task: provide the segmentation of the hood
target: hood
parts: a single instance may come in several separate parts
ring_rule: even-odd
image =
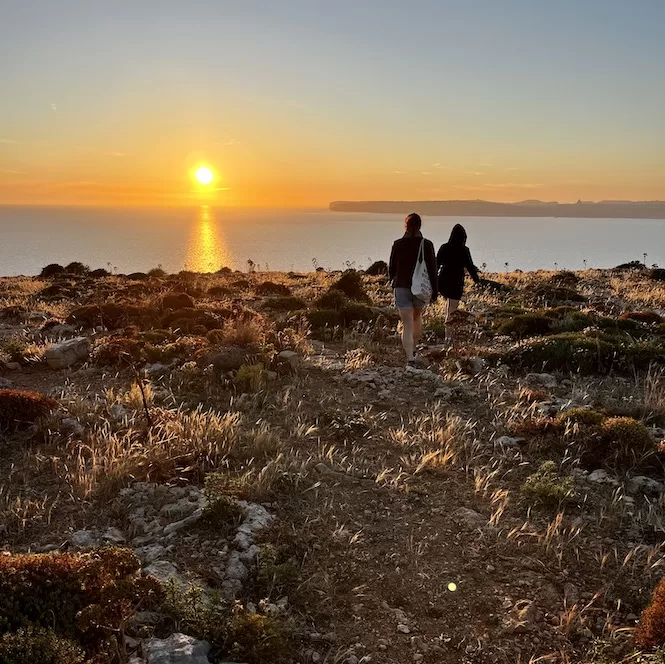
[[[461,245],[465,245],[467,238],[467,234],[465,230],[462,225],[456,224],[453,228],[449,240],[449,244]]]

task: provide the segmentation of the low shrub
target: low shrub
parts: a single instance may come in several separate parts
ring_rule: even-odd
[[[104,278],[110,276],[110,272],[104,269],[100,268],[93,270],[89,272],[88,276],[94,278]]]
[[[50,264],[41,269],[39,276],[41,278],[48,279],[65,273],[65,269],[62,265],[56,264]]]
[[[207,290],[207,295],[211,297],[228,297],[234,294],[234,290],[226,286],[212,286]]]
[[[108,641],[108,635],[118,631],[133,615],[136,610],[150,608],[162,600],[161,585],[154,579],[140,575],[140,562],[130,549],[107,548],[85,553],[19,554],[0,557],[0,630],[7,631],[35,628],[51,629],[60,637],[78,642],[91,654],[112,646]]]
[[[260,390],[264,388],[267,380],[265,368],[262,364],[243,364],[238,370],[233,382],[236,387],[242,392],[252,393]]]
[[[504,335],[508,335],[519,339],[537,336],[546,335],[552,330],[553,321],[545,315],[537,313],[526,313],[517,315],[502,322],[498,328],[498,333]]]
[[[574,288],[582,280],[574,272],[566,270],[562,270],[554,274],[550,279],[550,283],[556,286],[562,286],[570,288]]]
[[[186,293],[180,292],[175,292],[164,295],[160,304],[162,309],[167,310],[165,309],[177,310],[193,308],[195,307],[195,302],[193,298]]]
[[[597,326],[603,331],[616,334],[620,332],[622,333],[640,330],[642,326],[638,321],[628,318],[622,318],[602,317],[597,320]]]
[[[0,637],[0,664],[83,664],[85,660],[85,654],[82,648],[73,641],[60,637],[53,630],[30,626],[11,632],[7,632]]]
[[[333,309],[314,309],[308,311],[306,315],[312,331],[320,331],[326,329],[331,329],[342,326],[344,322],[344,320],[340,311]]]
[[[388,264],[384,261],[380,260],[376,261],[369,266],[365,272],[368,276],[379,276],[388,274]]]
[[[567,425],[579,425],[587,427],[598,426],[605,420],[605,415],[594,410],[581,408],[575,408],[562,411],[556,416],[555,420],[558,424]]]
[[[335,290],[340,291],[346,295],[350,299],[363,302],[369,302],[370,299],[366,292],[363,282],[361,274],[354,270],[347,270],[342,275],[331,287],[330,290]]]
[[[585,302],[586,298],[575,290],[567,287],[550,285],[542,285],[537,287],[530,293],[531,297],[537,300],[548,304],[556,302]]]
[[[656,449],[656,444],[649,430],[641,423],[631,417],[612,417],[604,420],[600,427],[600,434],[598,440],[597,451],[604,461],[615,467],[622,468],[637,464],[643,457]]]
[[[314,305],[317,309],[324,310],[332,310],[341,311],[349,301],[345,294],[342,291],[333,289],[328,291],[320,296],[316,299]]]
[[[256,286],[255,291],[258,296],[288,296],[292,294],[291,290],[287,285],[266,281]]]
[[[98,305],[87,305],[73,309],[66,320],[68,324],[86,328],[93,328],[97,326],[102,326],[109,330],[115,330],[130,324],[134,324],[142,328],[152,327],[158,319],[159,313],[156,309],[147,306],[120,304],[111,302]]]
[[[58,407],[58,402],[44,394],[28,391],[9,389],[0,389],[0,431],[5,430],[14,431],[32,424],[38,419],[47,415]]]
[[[351,302],[344,306],[341,312],[344,326],[349,327],[358,322],[368,322],[374,320],[376,316],[372,310],[368,306],[355,302]]]
[[[281,296],[279,297],[271,298],[264,303],[264,308],[277,311],[293,311],[302,310],[307,308],[307,304],[303,299],[293,296]]]
[[[620,315],[620,319],[636,321],[641,323],[658,325],[663,322],[663,318],[654,311],[644,310],[642,311],[638,311],[626,312]]]
[[[649,271],[649,275],[652,280],[657,281],[665,281],[665,268],[655,268]]]
[[[100,344],[95,350],[93,354],[93,359],[97,365],[102,366],[127,367],[143,363],[147,360],[147,356],[145,348],[145,342],[136,339],[124,338],[112,338]]]
[[[656,587],[653,593],[649,604],[642,614],[634,636],[636,642],[640,647],[647,648],[651,648],[665,645],[665,579],[662,579]]]
[[[538,470],[527,478],[522,487],[522,490],[526,495],[535,499],[542,504],[551,506],[558,505],[572,498],[574,490],[574,482],[572,477],[560,477],[556,465],[553,461],[547,461],[542,464]]]
[[[216,479],[216,474],[206,475],[204,483],[204,490],[207,500],[207,504],[204,509],[201,521],[202,525],[213,528],[224,536],[229,536],[242,520],[243,512],[235,500],[219,490],[220,483]]]
[[[152,269],[147,272],[148,276],[152,278],[162,278],[166,276],[167,276],[167,272],[160,267],[157,267]]]
[[[88,274],[90,271],[90,267],[80,262],[76,261],[72,262],[65,267],[65,273],[70,274],[81,276]]]

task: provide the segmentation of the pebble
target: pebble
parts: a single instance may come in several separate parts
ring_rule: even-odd
[[[407,624],[399,623],[397,626],[397,631],[404,634],[409,634],[411,631]]]

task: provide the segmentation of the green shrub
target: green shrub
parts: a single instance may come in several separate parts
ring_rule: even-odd
[[[616,355],[615,347],[599,337],[595,338],[573,333],[564,333],[530,341],[513,348],[503,354],[493,355],[498,359],[502,360],[507,364],[538,372],[547,371],[570,371],[585,374],[603,373],[609,369]]]
[[[7,430],[13,431],[28,426],[33,423],[39,418],[45,416],[57,408],[58,402],[48,396],[35,392],[11,389],[0,389],[0,431]]]
[[[90,270],[89,266],[83,264],[83,263],[75,261],[76,262],[72,262],[65,267],[65,272],[68,274],[78,275],[81,276],[87,274]]]
[[[167,272],[160,267],[150,269],[147,274],[149,277],[156,278],[162,278],[166,276]]]
[[[307,304],[303,299],[293,296],[281,296],[267,300],[264,304],[264,308],[273,310],[292,311],[302,310],[307,308]]]
[[[212,297],[228,297],[234,295],[234,290],[226,286],[213,286],[208,289],[207,294]]]
[[[42,269],[39,276],[41,278],[51,278],[65,273],[65,269],[62,265],[56,264],[49,264]]]
[[[663,318],[656,312],[647,310],[639,311],[626,312],[620,315],[620,319],[636,321],[641,323],[650,324],[659,324],[663,322]]]
[[[348,302],[348,299],[342,291],[333,289],[328,291],[316,299],[314,305],[317,309],[324,310],[332,310],[341,311]]]
[[[7,632],[0,637],[0,664],[83,664],[85,660],[84,651],[75,643],[68,639],[61,638],[51,630],[30,626],[14,632]]]
[[[220,491],[220,488],[224,486],[217,473],[213,473],[206,476],[204,483],[204,492],[208,501],[203,513],[201,521],[202,524],[213,528],[225,536],[230,535],[237,526],[242,520],[243,511],[238,505],[236,501]]]
[[[547,285],[542,285],[537,287],[530,293],[531,297],[547,304],[558,302],[585,302],[586,298],[575,290],[563,286]]]
[[[145,342],[136,339],[124,338],[112,338],[98,345],[93,354],[93,359],[97,365],[102,366],[127,367],[145,363],[147,357],[145,349]]]
[[[257,295],[264,296],[288,296],[292,294],[290,288],[285,285],[267,281],[256,286],[255,291]]]
[[[656,449],[656,444],[649,430],[641,423],[631,417],[614,417],[605,419],[601,425],[599,441],[599,450],[605,461],[618,467],[625,467],[636,464],[643,457]]]
[[[366,292],[363,282],[361,274],[354,270],[347,270],[342,275],[332,286],[330,290],[337,290],[342,292],[349,298],[356,301],[369,302],[369,297]]]
[[[126,623],[136,610],[150,607],[162,599],[160,585],[154,578],[140,576],[140,562],[130,549],[108,548],[86,553],[18,554],[0,557],[0,631],[15,631],[22,628],[39,627],[52,630],[59,636],[77,641],[90,652],[97,651],[107,643],[107,637]]]
[[[546,505],[558,505],[572,498],[574,490],[574,483],[572,477],[561,478],[553,461],[547,461],[542,464],[538,470],[527,478],[522,487],[522,491],[527,495]]]
[[[519,314],[505,321],[499,326],[498,333],[504,335],[509,335],[515,338],[523,338],[544,335],[548,334],[552,328],[552,320],[546,316],[538,313],[526,313],[524,314]]]
[[[344,306],[341,312],[344,325],[348,327],[357,322],[368,322],[373,320],[375,316],[371,309],[367,306],[355,302],[351,302]]]
[[[342,326],[344,321],[341,312],[333,309],[314,309],[308,311],[306,315],[309,323],[313,331],[319,331],[328,328],[333,328]]]
[[[234,384],[240,391],[249,393],[259,391],[265,387],[267,377],[265,369],[262,364],[243,364],[238,370],[234,380]]]
[[[556,416],[556,422],[563,425],[570,424],[575,424],[585,426],[598,426],[604,421],[605,417],[603,414],[591,409],[575,408],[562,411]]]
[[[376,261],[369,266],[365,272],[368,276],[373,276],[388,275],[388,264],[384,261],[380,260]]]
[[[290,594],[299,583],[300,579],[300,569],[296,561],[288,550],[277,548],[269,544],[262,545],[256,580],[258,594],[262,597],[268,597],[286,595]]]
[[[110,330],[116,330],[132,323],[143,328],[152,327],[159,317],[159,312],[151,307],[140,305],[131,305],[109,302],[99,305],[86,305],[74,309],[65,320],[69,324],[82,327],[92,328],[101,325]]]

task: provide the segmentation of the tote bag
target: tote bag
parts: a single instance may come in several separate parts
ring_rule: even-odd
[[[424,254],[424,245],[425,241],[424,238],[421,242],[415,267],[413,272],[411,290],[413,296],[426,303],[431,302],[432,292],[432,288],[430,279]]]

